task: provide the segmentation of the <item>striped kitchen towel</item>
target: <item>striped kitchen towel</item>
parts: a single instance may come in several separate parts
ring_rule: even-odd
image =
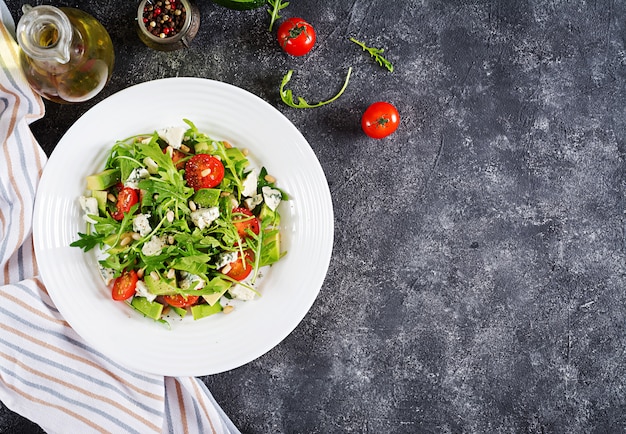
[[[33,421],[50,433],[106,432],[115,433],[239,433],[237,429],[223,412],[203,383],[197,378],[174,378],[157,376],[127,369],[90,347],[74,332],[55,307],[39,277],[31,235],[32,216],[37,184],[47,159],[29,129],[29,124],[44,115],[44,106],[40,97],[30,89],[19,66],[17,45],[0,20],[0,401],[10,409]]]

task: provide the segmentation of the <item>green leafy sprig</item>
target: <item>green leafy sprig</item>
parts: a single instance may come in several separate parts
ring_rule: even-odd
[[[274,24],[276,20],[282,18],[279,14],[280,11],[288,6],[290,2],[279,0],[267,0],[267,4],[271,7],[267,10],[270,15],[271,19],[269,27],[269,31],[271,32]]]
[[[283,102],[289,106],[295,108],[313,108],[322,106],[332,102],[341,96],[347,87],[350,77],[352,71],[352,67],[349,67],[343,86],[335,96],[325,101],[323,101],[313,104],[309,104],[303,97],[298,97],[296,103],[294,100],[292,91],[289,89],[285,89],[286,84],[289,82],[294,71],[290,69],[287,74],[283,77],[280,88],[280,95]]]
[[[360,46],[363,50],[368,52],[380,66],[387,68],[391,72],[393,72],[394,68],[391,62],[382,56],[384,49],[375,48],[366,46],[364,43],[359,41],[354,38],[350,38],[350,42],[351,41]]]

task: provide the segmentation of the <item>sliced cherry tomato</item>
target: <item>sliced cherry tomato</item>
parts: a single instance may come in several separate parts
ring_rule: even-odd
[[[115,212],[112,212],[111,215],[114,219],[119,221],[123,219],[125,213],[128,213],[133,205],[139,202],[139,196],[138,191],[130,187],[123,187],[119,193],[117,199],[117,204]]]
[[[175,295],[168,295],[164,296],[164,300],[171,306],[181,308],[185,308],[194,305],[198,300],[200,296],[186,295],[177,294]]]
[[[182,161],[187,155],[181,151],[180,151],[176,149],[172,149],[172,160],[175,165],[176,169],[180,170],[181,169],[185,167],[185,161]],[[167,153],[167,148],[163,149],[163,153]]]
[[[316,39],[316,34],[314,28],[308,23],[302,19],[293,17],[286,20],[282,23],[277,32],[277,37],[280,45],[284,51],[293,56],[301,56],[307,54],[314,46]]]
[[[119,277],[115,279],[112,289],[112,298],[118,301],[125,300],[129,298],[134,295],[138,278],[137,274],[135,270],[125,270]]]
[[[253,268],[252,264],[254,261],[254,253],[250,250],[244,250],[243,261],[240,253],[237,259],[229,264],[230,268],[225,274],[231,278],[238,281],[242,281],[249,276]]]
[[[197,191],[203,188],[213,188],[220,184],[224,177],[224,167],[221,161],[214,156],[207,154],[197,154],[188,160],[185,166],[185,178],[188,185]]]
[[[260,224],[258,218],[250,211],[246,208],[238,207],[232,210],[233,218],[233,224],[237,230],[240,238],[244,238],[248,236],[248,233],[246,229],[250,229],[253,233],[258,235],[260,230]],[[238,215],[236,214],[244,214],[242,215]]]
[[[399,125],[400,121],[400,117],[396,108],[390,103],[380,101],[374,103],[367,108],[362,117],[361,123],[363,131],[370,137],[377,139],[383,138],[395,132]]]

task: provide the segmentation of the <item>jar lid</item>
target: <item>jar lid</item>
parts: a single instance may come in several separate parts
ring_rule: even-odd
[[[138,33],[140,38],[148,47],[162,51],[170,51],[188,47],[192,39],[196,36],[200,22],[200,15],[197,6],[190,0],[142,0],[139,4],[137,14]]]

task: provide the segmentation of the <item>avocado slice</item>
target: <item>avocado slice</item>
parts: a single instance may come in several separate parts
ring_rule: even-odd
[[[173,306],[170,306],[170,310],[171,309],[175,312],[182,318],[186,317],[187,311],[186,309]]]
[[[222,311],[222,307],[218,302],[212,306],[207,304],[201,304],[192,306],[191,309],[192,315],[194,320],[197,320],[201,318],[215,314]]]
[[[215,151],[214,150],[214,149],[209,143],[205,142],[199,142],[194,145],[194,149],[196,154],[204,153],[209,154]]]
[[[120,173],[118,169],[108,169],[93,175],[87,176],[87,190],[105,190],[112,186],[120,181]]]
[[[140,297],[136,296],[131,300],[131,306],[141,313],[148,317],[156,320],[160,318],[164,307],[163,305],[155,301],[150,301],[144,297]]]
[[[213,188],[203,188],[195,192],[193,196],[193,201],[198,205],[203,208],[207,208],[217,206],[220,196],[221,190]]]
[[[159,295],[172,295],[176,294],[180,292],[176,285],[176,279],[169,279],[165,278],[155,279],[149,274],[144,276],[144,281],[148,289],[152,294]]]
[[[275,231],[271,231],[263,237],[260,262],[259,266],[264,266],[272,264],[278,261],[286,252],[281,252],[280,245],[281,247],[280,232],[276,230]]]
[[[98,208],[100,212],[106,215],[107,207],[106,209],[107,197],[107,192],[103,190],[93,190],[92,192],[92,196],[96,199],[98,204]]]
[[[277,212],[273,211],[264,203],[261,205],[261,209],[258,218],[268,226],[278,226],[280,223],[280,216]]]

